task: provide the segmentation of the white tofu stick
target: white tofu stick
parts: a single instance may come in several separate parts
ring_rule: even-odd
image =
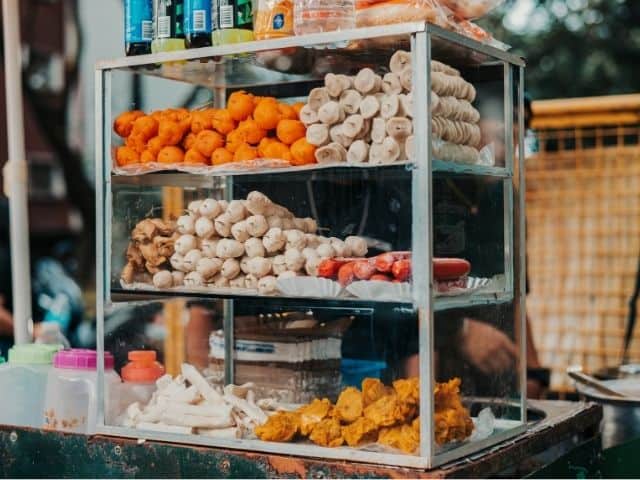
[[[242,437],[239,427],[229,427],[231,428],[214,429],[198,428],[197,433],[204,436],[216,438],[234,438],[238,439]]]
[[[205,403],[200,405],[180,404],[175,404],[168,407],[165,413],[173,415],[191,415],[216,418],[229,418],[231,414],[232,406],[224,404],[220,405],[213,405]]]
[[[267,421],[267,415],[258,407],[249,403],[249,402],[234,395],[224,394],[224,399],[230,404],[251,418],[256,424],[261,425]]]
[[[215,404],[223,403],[224,401],[221,395],[212,388],[211,386],[197,370],[196,368],[191,365],[184,363],[182,366],[182,373],[186,380],[190,382],[191,385],[195,386],[200,394],[208,401]]]

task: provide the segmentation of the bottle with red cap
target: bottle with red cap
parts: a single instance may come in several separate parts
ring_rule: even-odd
[[[157,356],[156,351],[150,350],[136,350],[128,352],[128,358],[129,362],[121,369],[121,376],[123,383],[120,387],[117,402],[119,405],[118,409],[119,415],[123,414],[128,406],[133,403],[137,402],[142,406],[148,403],[156,389],[156,382],[165,372],[165,368],[157,360]]]
[[[95,433],[98,407],[97,392],[97,354],[96,350],[80,349],[59,350],[53,357],[53,368],[49,371],[45,399],[45,428],[70,432],[91,434]],[[113,394],[121,383],[120,378],[114,370],[114,357],[108,352],[104,353],[104,369],[105,422],[110,425],[115,419],[117,413],[111,400]]]

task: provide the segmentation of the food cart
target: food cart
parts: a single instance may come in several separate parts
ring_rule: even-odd
[[[200,370],[187,363],[158,383],[158,394],[146,402],[124,405],[119,392],[98,381],[99,434],[403,467],[431,468],[472,455],[527,431],[525,383],[525,356],[523,190],[523,61],[519,57],[423,22],[417,22],[125,58],[99,63],[96,70],[98,237],[98,349],[128,343],[124,335],[105,330],[105,317],[124,305],[154,304],[187,320],[189,305],[175,300],[215,304],[222,317],[219,331],[210,333],[210,364]],[[236,160],[207,166],[188,161],[188,132],[149,163],[126,155],[136,139],[127,126],[136,105],[124,113],[115,109],[121,78],[132,75],[196,84],[210,90],[213,124],[227,113],[237,122],[258,121],[262,97],[274,97],[273,104],[296,105],[305,130],[329,131],[330,138],[317,140],[315,160],[309,161],[291,145],[289,160],[267,154],[256,160],[237,153],[259,149],[257,138],[231,152]],[[449,361],[467,327],[467,317],[482,318],[517,344],[514,360],[479,383],[471,365]],[[365,382],[344,379],[343,352],[373,348],[371,337],[347,340],[347,332],[360,324],[370,325],[372,336],[387,340],[384,373]],[[412,276],[392,275],[369,252],[391,252],[391,262],[408,261]],[[153,108],[176,107],[176,98],[152,98]],[[259,368],[260,373],[247,387],[233,386]],[[250,97],[252,119],[235,109]],[[468,199],[481,200],[482,216],[472,209]],[[283,144],[287,135],[279,126],[273,132]],[[322,261],[336,261],[334,274],[320,273],[333,265]],[[368,155],[351,146],[358,140]],[[358,274],[363,262],[373,269]],[[99,360],[98,378],[106,373]],[[271,136],[265,123],[261,137]],[[447,363],[456,374],[447,377]],[[291,60],[268,63],[275,57]]]

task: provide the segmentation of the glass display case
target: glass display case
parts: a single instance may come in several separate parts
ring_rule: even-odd
[[[428,468],[464,457],[522,433],[526,428],[523,191],[523,59],[421,22],[124,58],[96,65],[96,187],[98,195],[98,349],[113,353],[121,385],[100,384],[99,433],[320,458]],[[130,102],[129,81],[135,75],[144,76],[145,96]],[[183,109],[185,83],[198,104]],[[138,349],[157,352],[140,356]]]

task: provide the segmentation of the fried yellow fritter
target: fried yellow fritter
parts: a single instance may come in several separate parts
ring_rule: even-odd
[[[374,421],[367,418],[361,417],[350,424],[342,427],[342,434],[347,444],[353,447],[366,443],[375,442],[377,437],[378,428]]]
[[[335,415],[343,423],[351,423],[363,415],[363,402],[362,393],[357,388],[349,387],[342,391],[336,403]]]
[[[302,406],[297,410],[300,420],[300,433],[305,436],[308,436],[311,432],[316,424],[325,418],[329,416],[333,408],[330,401],[325,398],[323,400],[315,399],[309,404]]]
[[[309,437],[309,439],[318,445],[328,447],[336,447],[340,446],[344,443],[344,439],[342,435],[342,430],[339,421],[335,418],[328,418],[323,420],[322,420],[315,425]]]
[[[283,442],[291,441],[298,431],[300,423],[300,418],[298,414],[294,412],[278,412],[268,418],[268,420],[263,425],[256,427],[255,432],[259,439],[266,441]]]

